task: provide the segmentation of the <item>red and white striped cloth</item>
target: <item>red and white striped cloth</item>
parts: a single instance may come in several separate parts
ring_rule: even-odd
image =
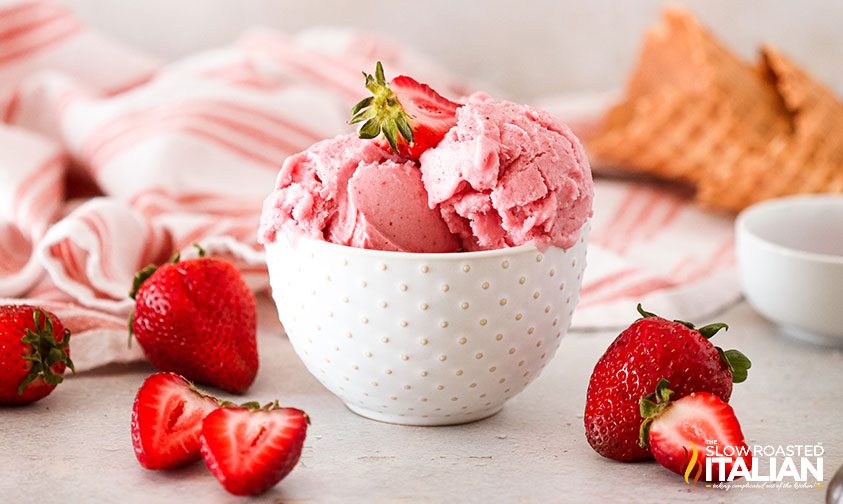
[[[691,204],[689,195],[677,188],[641,181],[622,181],[597,179],[593,225],[585,277],[573,323],[577,328],[599,328],[625,326],[638,317],[634,306],[641,301],[647,310],[672,318],[701,322],[741,298],[735,269],[734,246],[731,216],[710,214]]]
[[[31,301],[55,310],[74,334],[72,351],[79,370],[140,357],[137,347],[126,347],[126,318],[133,305],[127,294],[134,272],[150,262],[160,262],[197,241],[212,253],[232,259],[256,290],[267,287],[264,259],[255,237],[260,207],[284,158],[320,139],[346,131],[347,110],[361,95],[361,70],[372,68],[379,58],[393,72],[414,73],[454,97],[467,91],[433,63],[406,49],[351,30],[315,29],[293,37],[267,31],[250,32],[231,46],[167,64],[86,30],[68,10],[51,2],[0,2],[0,298],[5,302]],[[705,215],[673,192],[649,186],[599,181],[590,263],[576,322],[581,326],[618,326],[634,317],[631,306],[641,298],[651,307],[684,319],[710,313],[737,297],[731,266],[731,234],[728,219]]]

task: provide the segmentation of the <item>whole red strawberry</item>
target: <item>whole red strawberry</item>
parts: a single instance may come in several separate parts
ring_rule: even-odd
[[[387,144],[397,153],[409,159],[418,160],[421,154],[428,149],[437,145],[445,135],[456,123],[456,112],[460,105],[445,98],[428,86],[406,76],[397,76],[386,84],[382,64],[377,61],[375,75],[364,73],[366,88],[373,94],[354,105],[350,124],[363,123],[359,130],[360,138],[369,139],[378,137],[382,133]]]
[[[731,476],[741,473],[748,474],[752,467],[752,454],[746,443],[739,423],[731,406],[715,395],[707,392],[696,392],[672,402],[668,380],[660,380],[654,393],[640,399],[640,410],[643,420],[640,432],[640,445],[649,448],[657,462],[666,468],[685,477],[686,484],[693,478],[695,484],[700,479],[707,481],[725,481]],[[707,458],[719,458],[716,464],[707,464]],[[713,468],[710,472],[705,469],[709,465]]]
[[[651,458],[650,452],[638,444],[640,427],[642,419],[639,412],[639,399],[653,391],[660,379],[666,379],[672,384],[673,394],[677,399],[694,392],[709,392],[727,402],[731,394],[733,382],[738,383],[746,379],[750,361],[737,350],[722,351],[708,340],[720,330],[728,327],[724,324],[713,324],[697,329],[688,322],[667,320],[643,310],[639,303],[638,310],[642,316],[616,338],[596,364],[588,386],[584,419],[587,440],[594,450],[606,457],[621,461],[631,461]]]
[[[150,266],[138,273],[131,296],[137,301],[130,328],[149,361],[160,370],[178,373],[191,380],[206,383],[234,393],[244,393],[253,382],[258,369],[258,358],[256,338],[256,300],[235,266],[222,259],[204,257],[204,251],[200,250],[200,257],[181,261],[176,257],[173,262],[158,267]]]
[[[236,495],[256,495],[271,488],[292,471],[300,457],[309,422],[308,416],[302,410],[279,407],[277,401],[262,407],[256,403],[218,409],[209,414],[202,422],[201,437],[201,452],[207,466],[227,490]]]
[[[27,305],[0,306],[0,405],[21,405],[36,401],[50,394],[57,385],[63,381],[63,375],[66,368],[74,369],[70,356],[69,343],[70,333],[55,315],[43,309]]]

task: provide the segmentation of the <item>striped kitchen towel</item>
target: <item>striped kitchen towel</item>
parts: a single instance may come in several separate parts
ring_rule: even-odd
[[[596,182],[593,227],[581,296],[573,321],[574,328],[582,329],[593,328],[624,327],[638,317],[635,307],[639,301],[650,311],[671,318],[703,323],[741,297],[735,266],[732,216],[708,213],[691,204],[689,196],[681,189],[648,181],[618,181],[598,178]]]
[[[638,317],[635,306],[639,301],[649,311],[671,318],[703,323],[740,299],[734,252],[733,215],[703,210],[692,204],[690,189],[624,173],[616,167],[594,165],[595,185],[594,213],[588,258],[579,304],[573,318],[573,328],[582,330],[624,327]],[[562,117],[583,139],[593,132],[604,111],[620,95],[616,91],[584,94],[547,96],[536,100],[536,105]]]
[[[257,291],[267,286],[263,252],[255,241],[259,210],[284,158],[323,138],[347,131],[347,110],[361,95],[361,69],[370,69],[379,58],[393,72],[412,73],[452,96],[463,96],[468,90],[429,60],[404,48],[352,30],[313,29],[293,37],[265,30],[249,32],[230,46],[167,64],[87,30],[66,8],[48,1],[0,2],[0,298],[5,302],[36,302],[56,311],[73,333],[73,355],[79,370],[140,357],[137,348],[126,348],[126,317],[133,304],[126,294],[134,272],[150,262],[162,262],[178,249],[189,255],[194,241],[234,262]],[[672,189],[645,184],[598,180],[590,263],[576,322],[581,327],[621,326],[633,316],[630,306],[642,298],[650,309],[689,319],[707,315],[735,299],[729,219],[700,212]]]

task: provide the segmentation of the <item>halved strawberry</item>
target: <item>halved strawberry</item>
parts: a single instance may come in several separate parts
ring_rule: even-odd
[[[382,64],[377,61],[375,75],[364,73],[366,87],[373,95],[362,100],[353,107],[350,124],[364,122],[359,131],[360,138],[366,139],[377,138],[382,132],[387,144],[397,153],[412,160],[418,160],[421,154],[429,148],[436,146],[450,129],[456,124],[456,112],[460,105],[443,97],[427,85],[403,75],[394,78],[387,84],[385,80]]]
[[[219,401],[195,388],[192,384],[178,374],[165,372],[151,375],[146,379],[136,395],[133,410],[131,427],[134,450],[139,463],[145,468],[154,470],[174,467],[198,460],[200,456],[199,439],[203,417],[220,406]]]
[[[297,409],[279,407],[277,401],[262,407],[256,403],[235,407],[223,407],[209,414],[202,423],[201,442],[201,452],[207,466],[229,493],[237,495],[257,495],[274,486],[294,468],[300,457],[309,422],[308,415]]]
[[[670,403],[671,391],[667,380],[661,379],[657,385],[656,392],[640,399],[640,411],[643,418],[639,441],[643,449],[648,447],[654,457],[662,466],[685,477],[686,482],[693,478],[695,482],[702,477],[709,481],[719,481],[728,477],[734,465],[742,463],[746,472],[752,469],[752,455],[746,443],[738,421],[731,406],[715,395],[707,392],[696,392]],[[712,465],[711,478],[706,478],[706,460],[711,457],[724,457],[722,475],[720,462]]]
[[[711,392],[726,402],[731,397],[732,384],[746,381],[751,361],[738,350],[723,350],[709,341],[721,330],[728,328],[725,324],[717,323],[698,328],[688,322],[666,319],[644,310],[639,303],[638,312],[642,316],[618,336],[595,365],[588,386],[584,419],[587,440],[594,450],[603,456],[624,462],[651,458],[651,454],[638,445],[640,424],[639,399],[654,390],[660,379],[669,379],[676,399],[694,392]]]

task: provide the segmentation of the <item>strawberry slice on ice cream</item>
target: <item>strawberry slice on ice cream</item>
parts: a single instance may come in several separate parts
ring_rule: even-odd
[[[386,142],[394,152],[413,160],[418,160],[421,154],[428,149],[437,145],[445,135],[456,123],[456,112],[460,105],[443,97],[427,85],[419,82],[410,77],[401,75],[386,83],[382,64],[377,62],[374,75],[363,72],[366,87],[373,95],[364,99],[353,106],[351,124],[363,123],[359,130],[359,137],[365,139],[373,139],[382,134]]]

